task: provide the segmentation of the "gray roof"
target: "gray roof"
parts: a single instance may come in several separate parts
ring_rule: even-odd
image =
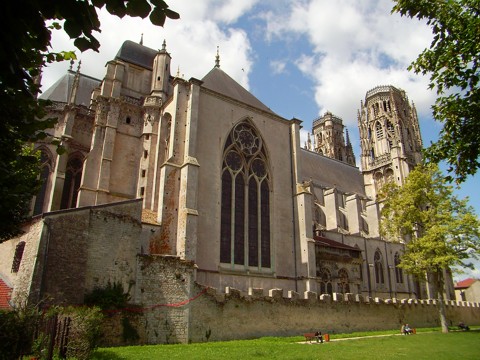
[[[123,43],[118,52],[115,59],[119,59],[142,67],[151,70],[153,69],[153,62],[156,55],[158,51],[147,47],[132,41],[128,40]]]
[[[305,181],[311,180],[315,183],[330,188],[335,187],[345,193],[354,193],[362,196],[366,196],[364,186],[363,177],[358,168],[339,161],[302,148],[299,154],[301,158],[300,176],[300,180]]]
[[[203,82],[202,86],[208,89],[253,107],[269,112],[273,114],[273,111],[265,105],[253,95],[239,84],[227,74],[218,67],[214,67],[202,80]]]
[[[57,102],[68,103],[71,93],[75,75],[74,71],[69,70],[67,73],[39,96],[40,99],[49,100]],[[88,107],[90,104],[92,90],[101,84],[102,81],[80,73],[79,80],[79,84],[76,96],[75,103],[77,105],[82,105]]]

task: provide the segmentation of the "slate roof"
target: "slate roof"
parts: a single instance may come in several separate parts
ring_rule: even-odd
[[[455,289],[461,289],[470,287],[474,282],[478,281],[478,279],[471,278],[467,278],[467,279],[460,281],[455,284]]]
[[[71,93],[75,75],[74,71],[69,70],[69,71],[49,88],[39,96],[40,99],[49,100],[56,102],[68,103]],[[76,95],[75,104],[89,107],[92,90],[100,85],[101,80],[85,75],[80,73],[78,90]]]
[[[2,278],[0,278],[0,309],[6,310],[11,309],[11,308],[8,301],[10,300],[11,293],[12,289],[4,282]]]
[[[128,40],[123,43],[118,52],[115,59],[119,59],[142,67],[151,70],[153,69],[153,62],[155,57],[158,52],[157,50],[152,49],[130,40]]]
[[[302,148],[299,154],[301,157],[300,178],[307,181],[314,178],[316,184],[317,183],[329,188],[336,188],[345,193],[357,194],[361,196],[366,197],[362,174],[357,167],[342,162]]]
[[[327,238],[322,236],[316,235],[314,235],[314,239],[316,243],[323,246],[336,248],[354,251],[360,252],[361,250],[358,248],[347,245]]]
[[[202,80],[203,82],[202,86],[208,89],[258,109],[274,114],[274,112],[269,108],[222,70],[218,67],[214,67]]]

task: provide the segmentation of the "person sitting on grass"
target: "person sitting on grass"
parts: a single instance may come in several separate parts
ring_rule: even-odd
[[[405,324],[404,332],[406,336],[407,335],[414,333],[412,332],[414,331],[410,328],[409,324]]]
[[[466,331],[470,330],[470,328],[462,322],[461,321],[458,325],[458,326],[461,330]]]
[[[317,340],[317,344],[319,342],[323,343],[323,337],[321,332],[320,331],[316,331],[318,332],[315,332],[315,336]]]

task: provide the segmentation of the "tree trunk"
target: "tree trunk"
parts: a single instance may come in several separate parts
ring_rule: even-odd
[[[438,308],[441,327],[442,333],[448,333],[448,326],[446,316],[446,310],[443,293],[444,288],[444,284],[443,271],[441,270],[437,270],[432,277],[434,280],[434,287],[437,294],[437,304]]]

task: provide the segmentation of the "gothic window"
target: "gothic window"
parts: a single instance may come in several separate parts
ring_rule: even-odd
[[[378,284],[384,284],[384,276],[383,265],[382,256],[379,250],[375,251],[374,260],[375,277],[377,285]]]
[[[171,118],[169,118],[166,125],[165,132],[165,160],[168,159],[169,148],[170,144],[171,122]]]
[[[399,267],[400,263],[400,256],[398,252],[396,252],[394,257],[394,261],[396,278],[396,282],[399,283],[403,283],[403,273],[402,268]]]
[[[11,272],[13,273],[17,273],[19,270],[24,251],[25,246],[25,242],[23,241],[22,241],[18,243],[16,247],[13,261],[12,266]]]
[[[350,292],[349,282],[348,271],[345,269],[343,268],[338,271],[338,276],[339,280],[338,285],[338,292],[341,293],[345,294]]]
[[[383,130],[382,126],[380,122],[377,122],[375,126],[376,130],[376,133],[377,139],[381,139],[383,136]]]
[[[321,268],[318,275],[317,275],[320,279],[320,294],[327,294],[332,295],[333,293],[333,289],[331,279],[331,275],[330,271],[326,268]]]
[[[222,181],[221,226],[220,262],[260,268],[271,268],[270,221],[270,179],[267,162],[266,150],[260,137],[254,128],[246,120],[235,126],[228,138],[224,149]]]
[[[393,182],[394,178],[394,173],[392,169],[387,169],[385,173],[386,182]]]
[[[61,203],[61,209],[65,209],[72,208],[76,207],[78,192],[80,187],[83,167],[83,162],[80,154],[76,154],[69,157],[67,164],[65,175],[65,179],[62,196]]]
[[[42,149],[40,157],[41,161],[41,165],[40,176],[41,186],[39,191],[36,196],[33,211],[33,215],[37,215],[43,213],[44,204],[47,190],[48,180],[51,170],[52,165],[51,158],[48,154],[46,150]]]
[[[391,133],[393,134],[394,132],[394,128],[393,124],[389,121],[387,121],[387,130]]]

